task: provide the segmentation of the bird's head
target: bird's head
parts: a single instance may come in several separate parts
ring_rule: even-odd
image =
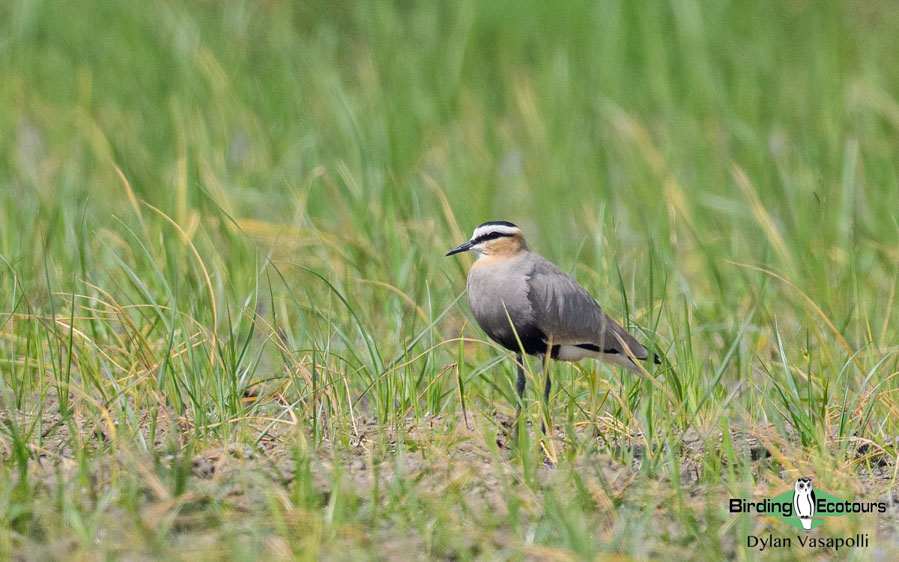
[[[470,240],[458,246],[447,252],[446,257],[459,253],[469,251],[476,253],[478,258],[490,255],[513,255],[527,248],[521,230],[514,224],[504,221],[490,221],[482,224],[475,229]]]

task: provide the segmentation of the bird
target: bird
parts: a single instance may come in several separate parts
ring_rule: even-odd
[[[811,478],[805,477],[797,479],[794,489],[793,504],[796,516],[800,518],[801,524],[806,533],[810,532],[812,528],[812,520],[815,514],[816,502],[816,497],[813,488],[813,482]]]
[[[515,354],[517,366],[516,390],[518,399],[516,420],[520,415],[526,381],[521,354],[539,357],[544,362],[547,355],[556,361],[573,362],[586,358],[598,359],[639,374],[641,370],[635,360],[647,361],[651,357],[646,347],[606,314],[590,293],[568,274],[539,254],[530,250],[519,227],[508,221],[490,221],[475,227],[471,239],[446,252],[446,257],[465,252],[473,252],[477,257],[467,276],[467,296],[471,312],[481,329],[494,341]],[[546,372],[543,401],[548,405],[551,383],[550,375]],[[661,365],[659,357],[653,353],[652,360]]]

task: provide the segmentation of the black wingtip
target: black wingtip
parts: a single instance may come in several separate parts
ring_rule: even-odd
[[[655,354],[653,354],[653,363],[659,365],[663,364],[662,363],[662,361],[659,355]]]

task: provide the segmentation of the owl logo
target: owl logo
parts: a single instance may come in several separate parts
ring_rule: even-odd
[[[795,485],[793,500],[793,505],[796,516],[800,518],[803,529],[808,533],[812,527],[812,522],[815,512],[815,504],[816,502],[812,479],[808,477],[804,477],[798,479]]]

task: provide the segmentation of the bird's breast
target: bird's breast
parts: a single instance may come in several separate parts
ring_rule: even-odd
[[[509,349],[516,351],[520,349],[518,343],[519,339],[525,346],[526,350],[542,345],[543,336],[534,324],[531,304],[528,299],[527,271],[518,260],[510,259],[499,262],[480,264],[476,263],[469,272],[467,287],[467,295],[471,311],[479,325],[489,337]]]

